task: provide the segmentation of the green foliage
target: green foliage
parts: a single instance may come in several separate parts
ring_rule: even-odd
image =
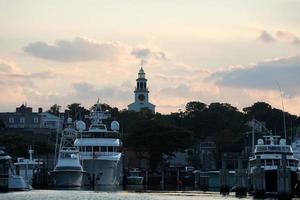
[[[0,129],[5,128],[5,126],[4,122],[0,119]]]
[[[283,124],[283,114],[282,110],[274,108],[270,105],[264,102],[255,102],[251,107],[247,107],[242,110],[245,112],[246,120],[250,120],[254,117],[256,120],[265,122],[267,128],[277,135],[281,135],[282,136],[284,135]],[[300,125],[299,117],[290,114],[286,112],[284,113],[287,125],[287,129],[291,129],[291,125],[296,127]]]
[[[280,109],[272,108],[272,106],[264,102],[256,102],[252,106],[244,108],[242,112],[232,105],[225,103],[212,103],[208,105],[199,101],[192,101],[187,103],[184,111],[180,111],[169,114],[152,113],[149,109],[144,109],[140,112],[124,110],[119,110],[106,104],[101,104],[103,110],[108,110],[112,115],[112,119],[119,120],[121,127],[121,132],[124,136],[124,146],[134,149],[138,153],[139,157],[148,159],[153,170],[157,168],[158,163],[164,160],[163,155],[172,156],[173,151],[183,150],[187,148],[192,148],[195,142],[209,137],[213,139],[216,145],[216,155],[218,159],[223,152],[240,152],[247,143],[245,132],[250,130],[244,124],[254,117],[258,120],[266,122],[267,128],[278,134],[278,132],[283,133],[283,114]],[[46,154],[50,152],[54,152],[54,143],[55,139],[44,136],[39,136],[28,134],[8,134],[0,134],[0,145],[6,145],[11,152],[19,156],[23,154],[27,155],[28,145],[34,145],[40,154]],[[89,114],[90,111],[86,109],[79,103],[73,103],[68,106],[69,116],[75,119],[84,119],[84,116]],[[285,112],[288,133],[295,131],[300,125],[300,118]],[[201,165],[199,157],[201,152],[191,151],[189,154],[189,162],[196,167]],[[60,109],[60,105],[54,104],[48,111],[57,115]],[[0,122],[0,128],[4,124]]]
[[[129,147],[135,150],[138,154],[140,158],[144,158],[149,160],[151,169],[155,171],[159,162],[163,160],[163,155],[173,156],[173,152],[184,149],[190,146],[193,142],[193,133],[182,128],[179,128],[161,121],[153,119],[155,120],[143,120],[139,121],[131,128],[131,132],[127,136],[125,141]]]
[[[203,111],[207,108],[207,105],[201,102],[197,101],[191,101],[193,102],[188,102],[186,105],[185,110],[185,114],[189,115]]]
[[[36,156],[37,155],[41,155],[54,154],[55,139],[54,135],[37,134],[27,133],[22,133],[9,132],[5,133],[0,134],[0,147],[1,145],[5,146],[9,154],[14,157],[27,157],[28,155],[28,150],[31,145],[35,151]]]
[[[91,112],[80,105],[82,104],[78,103],[73,103],[67,106],[68,110],[68,117],[70,117],[74,120],[76,120],[83,119],[85,115],[87,115]]]
[[[60,112],[61,106],[57,104],[53,104],[55,105],[52,105],[48,111],[46,111],[54,115],[59,116]]]

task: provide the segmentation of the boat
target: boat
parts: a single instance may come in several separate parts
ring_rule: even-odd
[[[298,177],[297,172],[298,174],[298,168],[299,160],[294,157],[293,152],[291,146],[286,144],[286,140],[279,136],[267,135],[262,137],[264,139],[258,139],[256,146],[255,144],[254,154],[249,160],[250,176],[252,176],[257,163],[261,162],[261,166],[265,172],[265,180],[266,192],[277,192],[277,169],[283,165],[283,158],[285,158],[287,168],[289,168],[291,172],[291,187],[294,193],[297,188],[299,184]]]
[[[300,160],[300,137],[296,137],[292,143],[292,148],[294,155],[295,158],[299,160]]]
[[[83,168],[87,173],[84,183],[85,186],[95,187],[96,186],[118,186],[122,181],[122,155],[121,151],[122,143],[119,137],[119,123],[115,120],[111,122],[110,130],[106,127],[105,120],[109,119],[110,115],[108,111],[103,111],[100,104],[98,99],[97,103],[91,108],[91,112],[89,116],[91,123],[87,131],[82,131],[81,136],[76,139],[74,143],[79,149],[80,158]]]
[[[29,159],[27,159],[23,157],[19,157],[17,158],[17,162],[14,163],[16,170],[16,174],[21,176],[24,177],[24,178],[28,185],[32,186],[33,184],[33,179],[34,173],[35,173],[41,168],[43,164],[44,163],[37,159],[33,159],[33,155],[34,151],[30,145],[30,149],[28,151],[29,155]]]
[[[74,142],[77,137],[77,132],[75,128],[71,118],[68,118],[67,123],[67,127],[63,130],[60,144],[57,162],[53,171],[50,172],[53,178],[53,187],[81,187],[84,174],[85,173],[80,163],[79,156],[79,152],[78,148],[74,146]]]
[[[140,175],[141,171],[137,168],[134,168],[130,169],[128,173],[129,173],[126,180],[127,180],[127,184],[130,185],[143,185],[143,183],[144,177]]]
[[[4,150],[0,149],[0,191],[5,191],[3,192],[12,191],[23,191],[30,190],[31,188],[31,186],[27,184],[27,183],[23,177],[16,174],[16,173],[12,160],[11,156],[8,155]]]

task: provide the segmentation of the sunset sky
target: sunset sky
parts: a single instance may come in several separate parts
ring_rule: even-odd
[[[291,113],[300,115],[300,0],[294,0],[162,0],[63,0],[0,0],[0,111],[14,111],[16,107],[25,102],[36,111],[38,107],[48,108],[55,103],[65,108],[70,103],[79,102],[88,108],[100,98],[101,102],[123,109],[134,100],[133,92],[141,60],[145,60],[144,65],[150,93],[150,102],[156,105],[156,111],[163,113],[175,112],[183,108],[188,101],[200,101],[208,104],[212,102],[227,102],[240,109],[251,105],[257,101],[265,101],[278,108],[282,108],[278,82],[282,90],[285,109]]]

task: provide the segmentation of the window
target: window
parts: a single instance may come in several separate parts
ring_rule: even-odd
[[[271,159],[267,159],[266,162],[267,167],[268,166],[272,166],[273,164],[272,160]]]
[[[101,146],[101,152],[107,152],[107,146]]]
[[[108,152],[113,152],[113,146],[109,146],[108,148]]]
[[[9,123],[14,123],[14,118],[12,117],[9,118]]]
[[[280,160],[276,159],[274,161],[274,165],[276,165],[276,166],[280,165]]]
[[[86,146],[86,151],[88,152],[92,152],[92,146]]]
[[[20,117],[20,123],[25,123],[25,118],[24,117]]]
[[[38,123],[39,119],[38,121],[38,117],[34,117],[34,123]]]
[[[99,152],[99,146],[94,146],[93,148],[93,152]]]

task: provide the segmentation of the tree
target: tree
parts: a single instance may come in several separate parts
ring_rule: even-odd
[[[166,123],[158,120],[142,120],[137,122],[131,133],[129,133],[125,140],[128,146],[137,152],[139,158],[143,158],[149,160],[151,170],[155,172],[159,163],[164,160],[163,155],[170,157],[174,156],[173,152],[184,149],[192,145],[194,141],[192,132],[186,130]]]
[[[279,109],[275,108],[272,108],[272,106],[264,102],[257,102],[252,105],[252,106],[244,108],[243,110],[245,114],[247,120],[251,120],[254,117],[256,120],[265,122],[268,129],[274,131],[272,132],[278,135],[284,136],[284,128],[283,121],[284,123],[283,115],[283,111]],[[286,128],[292,130],[293,128],[292,126],[296,127],[300,124],[299,123],[297,119],[297,116],[289,114],[291,113],[285,112],[284,112],[284,116],[286,121]]]
[[[57,104],[53,104],[55,105],[52,105],[48,111],[46,111],[54,115],[59,116],[60,112],[61,106]]]
[[[4,122],[0,119],[0,129],[6,128],[5,127],[5,126]]]
[[[79,120],[79,119],[83,120],[85,115],[87,115],[91,112],[80,105],[82,104],[78,103],[73,103],[67,106],[68,110],[68,117],[70,117],[74,120]]]
[[[207,105],[199,101],[190,101],[192,102],[188,102],[185,107],[185,112],[188,114],[198,112],[200,112],[206,109],[207,107]]]

